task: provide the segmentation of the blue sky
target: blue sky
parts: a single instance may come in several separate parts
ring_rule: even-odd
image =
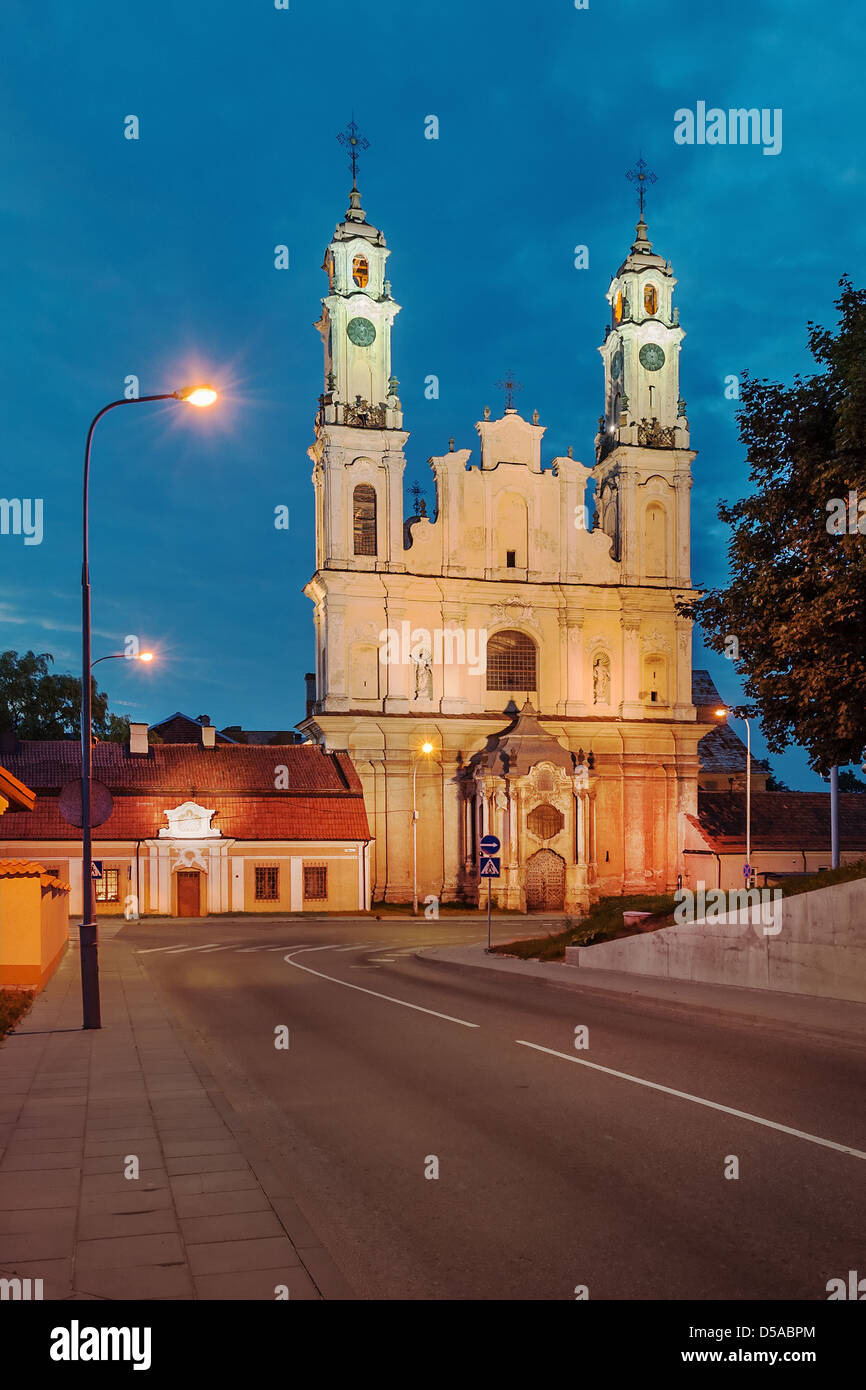
[[[727,537],[715,505],[748,489],[725,376],[743,371],[786,380],[807,366],[806,321],[832,322],[837,280],[847,270],[861,284],[863,182],[859,5],[786,0],[699,6],[680,0],[594,0],[580,12],[570,0],[441,0],[436,4],[295,0],[282,12],[268,0],[45,3],[7,0],[0,26],[4,61],[0,250],[3,314],[1,495],[44,498],[44,540],[38,547],[0,536],[0,647],[53,652],[60,670],[78,662],[80,461],[89,418],[136,374],[144,394],[211,377],[226,393],[219,411],[141,405],[109,415],[95,436],[92,529],[94,655],[117,649],[130,632],[161,653],[152,670],[108,662],[100,668],[114,710],[150,722],[178,708],[249,727],[288,727],[303,715],[303,674],[313,663],[311,606],[300,592],[314,566],[309,447],[322,373],[320,338],[312,327],[323,291],[322,253],[345,209],[350,175],[336,136],[353,113],[371,142],[359,179],[368,215],[387,235],[394,296],[402,306],[393,351],[409,439],[407,485],[420,480],[432,502],[426,458],[449,447],[476,447],[475,420],[503,403],[493,384],[511,369],[523,384],[519,408],[540,413],[548,460],[568,447],[587,464],[602,400],[601,342],[607,315],[604,293],[633,236],[636,201],[624,176],[641,151],[659,177],[647,203],[651,238],[675,269],[684,343],[681,375],[694,443],[693,579],[706,586],[723,580]],[[775,158],[755,147],[675,145],[674,110],[706,104],[783,109],[783,147]],[[708,665],[727,699],[738,699],[734,669],[696,643],[696,665]],[[797,749],[773,762],[790,786],[819,787]],[[290,531],[273,529],[276,505],[290,507]],[[275,270],[273,247],[289,245],[290,270]],[[574,245],[589,246],[589,269],[574,270]],[[124,140],[124,117],[139,117],[140,140]],[[426,115],[439,116],[439,141],[423,138]],[[427,374],[440,377],[440,399],[424,399]]]

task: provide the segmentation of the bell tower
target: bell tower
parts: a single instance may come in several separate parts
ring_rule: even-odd
[[[393,429],[402,427],[402,413],[391,368],[391,328],[401,307],[393,300],[386,270],[388,251],[383,233],[367,221],[357,184],[358,151],[368,145],[353,120],[340,140],[349,148],[353,179],[348,208],[327,249],[322,267],[328,277],[328,293],[322,302],[322,314],[316,325],[322,337],[324,352],[324,393],[320,400],[322,423]]]
[[[600,352],[604,362],[605,408],[595,441],[599,520],[614,543],[614,554],[623,564],[623,581],[686,588],[690,582],[689,500],[691,452],[685,402],[680,395],[679,372],[680,346],[685,335],[672,297],[676,281],[669,261],[654,252],[643,213],[647,185],[655,180],[642,157],[628,177],[637,183],[640,213],[634,243],[612,280],[607,295],[611,316]]]
[[[366,219],[357,182],[359,153],[368,146],[353,119],[338,138],[348,151],[353,175],[349,206],[326,251],[323,268],[329,280],[317,327],[324,347],[324,390],[319,397],[314,442],[308,452],[314,466],[312,476],[315,492],[316,572],[304,590],[315,606],[316,652],[316,709],[327,712],[348,710],[352,699],[377,704],[384,679],[375,641],[384,621],[382,574],[405,574],[403,479],[407,433],[402,430],[402,410],[391,365],[391,328],[400,307],[393,299],[385,268],[389,254],[383,233]],[[358,638],[356,610],[366,612],[363,642]]]

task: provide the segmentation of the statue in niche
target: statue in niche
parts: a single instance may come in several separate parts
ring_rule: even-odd
[[[427,646],[418,646],[412,654],[412,659],[414,667],[414,700],[433,699],[433,680],[431,654]]]
[[[506,794],[504,790],[501,788],[495,792],[494,803],[497,810],[504,811],[507,809],[508,803]]]
[[[604,655],[600,655],[594,660],[593,671],[593,703],[597,705],[602,704],[608,704],[610,699],[610,668],[608,658]]]

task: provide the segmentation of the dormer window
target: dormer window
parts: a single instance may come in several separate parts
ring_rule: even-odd
[[[353,261],[352,276],[354,284],[361,289],[366,288],[369,278],[369,267],[367,259],[360,255],[354,257]]]

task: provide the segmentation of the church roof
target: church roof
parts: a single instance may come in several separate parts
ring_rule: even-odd
[[[350,204],[343,221],[337,225],[334,235],[336,241],[345,240],[355,237],[361,237],[381,246],[386,245],[383,233],[367,221],[366,214],[361,206],[361,196],[357,187],[353,186],[350,195]]]
[[[539,762],[549,762],[572,773],[576,764],[575,756],[541,726],[538,715],[528,698],[522,709],[508,728],[490,739],[486,748],[478,756],[478,766],[500,775],[525,775]]]
[[[746,764],[746,744],[726,722],[721,722],[715,727],[711,728],[701,740],[698,747],[701,769],[703,773],[731,773],[744,774]],[[757,774],[765,776],[768,768],[752,754],[751,764],[753,776]]]
[[[653,247],[647,236],[647,225],[642,216],[636,227],[636,236],[628,255],[619,268],[617,277],[629,272],[638,272],[651,268],[657,269],[662,273],[670,273],[671,268],[669,263],[664,258],[653,252]]]

